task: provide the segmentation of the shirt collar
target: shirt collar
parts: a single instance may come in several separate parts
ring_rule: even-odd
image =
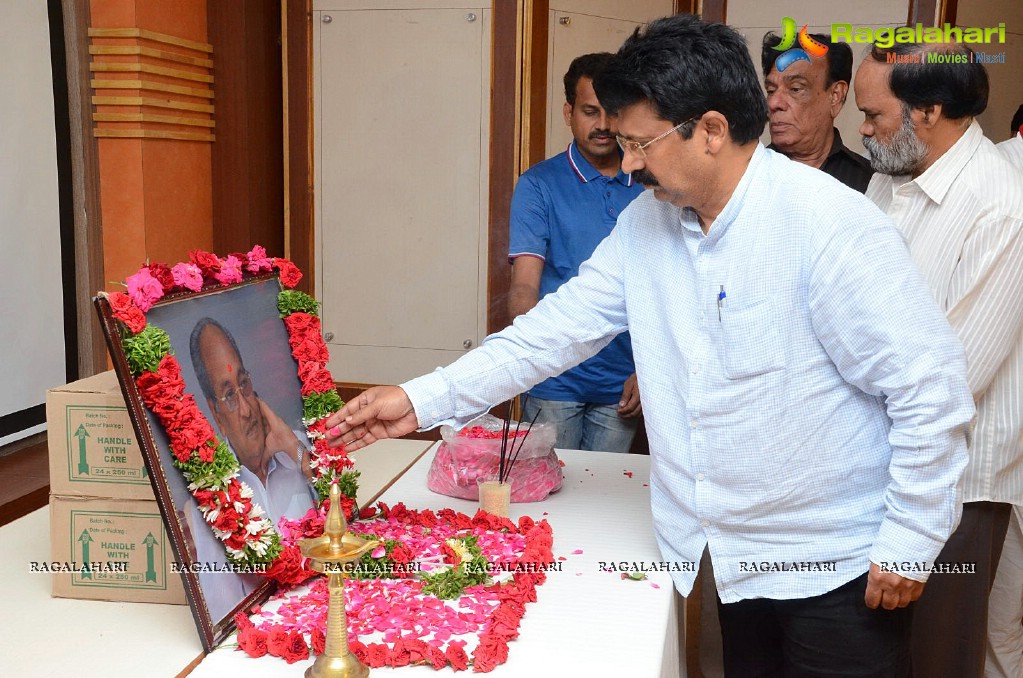
[[[839,131],[837,127],[833,127],[834,136],[832,145],[827,158],[830,158],[842,152],[845,148]]]
[[[983,138],[983,134],[979,123],[974,119],[967,130],[955,143],[918,177],[912,182],[933,201],[940,205],[951,186],[958,178],[967,164],[974,155]]]
[[[575,174],[581,182],[585,183],[602,176],[601,172],[592,166],[579,150],[574,139],[568,146],[566,150],[566,157]],[[620,171],[613,179],[618,181],[624,185],[630,187],[634,184],[631,174]]]
[[[714,221],[707,236],[708,242],[713,242],[723,237],[728,227],[740,214],[744,206],[747,192],[754,176],[767,155],[767,149],[760,143],[758,143],[742,177],[736,186],[723,209]]]

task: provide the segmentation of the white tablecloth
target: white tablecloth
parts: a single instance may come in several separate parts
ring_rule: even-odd
[[[0,656],[0,676],[69,676],[107,678],[114,676],[174,676],[203,654],[202,648],[189,607],[184,605],[134,603],[50,598],[52,575],[30,571],[30,562],[51,562],[49,508],[45,507],[0,528],[0,584],[6,604],[0,623],[3,650]]]
[[[645,456],[573,451],[558,451],[565,464],[563,489],[540,503],[512,505],[513,519],[525,514],[550,520],[554,533],[554,555],[566,558],[561,572],[549,572],[547,582],[538,588],[538,602],[529,605],[520,627],[520,637],[510,643],[509,661],[492,672],[495,677],[544,678],[555,676],[674,678],[681,675],[680,641],[676,616],[676,596],[668,573],[650,572],[648,581],[623,581],[618,573],[600,571],[600,563],[638,562],[655,563],[661,560],[653,535],[649,504],[649,458]],[[313,659],[288,666],[283,660],[269,657],[254,659],[225,646],[208,655],[191,675],[201,678],[231,676],[299,676]],[[472,515],[477,503],[434,494],[426,488],[426,474],[434,453],[432,449],[380,498],[390,504],[401,502],[414,509],[450,507]],[[426,666],[373,670],[376,675],[414,676],[443,675]]]

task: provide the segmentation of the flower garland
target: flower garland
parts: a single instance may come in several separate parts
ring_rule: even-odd
[[[318,318],[319,304],[311,297],[294,289],[303,275],[288,259],[268,257],[264,248],[257,245],[246,254],[236,253],[223,258],[200,249],[189,253],[189,261],[172,266],[151,262],[126,279],[127,291],[107,295],[114,319],[118,321],[125,357],[144,404],[157,418],[167,433],[175,465],[182,473],[202,515],[224,547],[230,563],[263,571],[264,575],[282,584],[298,584],[314,574],[306,565],[296,544],[284,545],[262,508],[252,502],[252,489],[238,479],[240,465],[226,444],[219,440],[191,394],[186,392],[179,362],[173,355],[166,331],[147,323],[145,315],[159,299],[169,295],[181,295],[236,283],[276,271],[282,288],[277,306],[288,333],[292,354],[297,361],[303,401],[303,421],[314,447],[310,454],[315,486],[324,504],[332,483],[339,483],[343,511],[350,518],[354,509],[358,474],[343,447],[328,447],[323,420],[344,405],[326,368],[328,357]]]
[[[537,523],[525,515],[517,523],[480,511],[473,517],[448,509],[415,511],[399,503],[392,508],[380,502],[378,515],[367,507],[361,528],[383,540],[405,534],[401,544],[416,551],[416,544],[432,543],[437,554],[416,553],[420,560],[441,557],[455,568],[438,568],[430,572],[475,571],[466,565],[473,562],[492,573],[502,569],[511,575],[501,582],[471,586],[455,606],[447,605],[425,591],[424,579],[349,579],[346,588],[349,628],[349,649],[364,663],[373,668],[384,666],[429,665],[436,669],[450,666],[455,670],[490,671],[508,659],[509,642],[519,635],[518,629],[527,603],[536,601],[536,588],[546,580],[545,567],[552,562],[553,532],[545,519]],[[274,614],[255,609],[251,618],[240,612],[235,618],[239,630],[238,649],[253,657],[278,656],[290,663],[323,653],[327,594],[325,579],[315,579],[308,594],[289,597]],[[322,517],[308,514],[305,519],[283,526],[284,541],[301,538],[322,528]],[[480,634],[471,655],[466,651],[466,641],[456,636]],[[371,642],[366,634],[381,633],[383,642]],[[436,536],[446,534],[455,534],[438,542]],[[269,615],[282,621],[265,622]]]

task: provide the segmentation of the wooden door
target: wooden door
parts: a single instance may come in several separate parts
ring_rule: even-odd
[[[485,332],[487,232],[487,199],[490,14],[489,8],[434,8],[429,2],[407,3],[418,9],[379,9],[338,2],[355,8],[314,10],[314,85],[318,296],[322,304],[323,329],[331,350],[331,371],[337,380],[352,383],[398,383],[452,361],[480,342]]]

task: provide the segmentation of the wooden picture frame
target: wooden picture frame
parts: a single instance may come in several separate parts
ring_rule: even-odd
[[[94,302],[176,559],[168,567],[180,574],[204,649],[210,652],[235,629],[234,615],[266,601],[275,589],[274,577],[266,576],[282,550],[275,527],[280,519],[297,520],[319,504],[331,480],[337,480],[347,458],[342,450],[330,450],[332,465],[318,466],[328,456],[326,440],[317,440],[314,423],[341,405],[326,363],[314,300],[283,283],[286,273],[293,284],[300,275],[290,262],[268,259],[288,265],[279,275],[270,270],[276,262],[223,283],[203,275],[201,289],[192,292],[169,282],[155,299],[146,300],[138,282],[129,277],[129,294],[99,295]],[[159,335],[165,349],[141,369],[132,339]],[[224,467],[232,468],[211,485],[202,474],[184,472]],[[309,397],[320,404],[325,399],[337,407],[309,416]],[[190,411],[184,426],[165,410],[170,406]],[[161,385],[177,384],[176,394],[158,403]],[[186,444],[181,443],[184,429],[206,431]],[[289,323],[296,311],[302,312],[301,333]],[[288,294],[297,308],[283,309]],[[227,519],[234,506],[240,518]]]

